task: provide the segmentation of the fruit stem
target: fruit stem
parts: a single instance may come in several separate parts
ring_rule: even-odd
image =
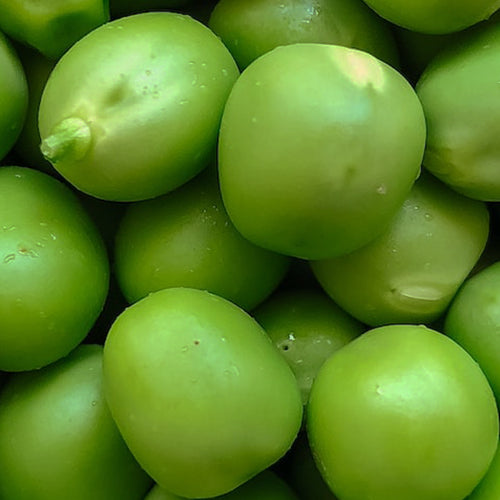
[[[50,135],[43,140],[40,146],[41,151],[44,157],[53,164],[57,164],[61,161],[70,162],[78,160],[84,157],[89,148],[91,140],[91,131],[87,123],[83,120],[79,118],[67,118],[53,128]]]

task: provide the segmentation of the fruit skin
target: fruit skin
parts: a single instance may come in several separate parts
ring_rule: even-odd
[[[219,124],[224,104],[231,88],[239,73],[232,56],[215,34],[202,24],[187,16],[170,12],[148,12],[114,20],[94,30],[74,44],[57,63],[48,80],[41,99],[39,114],[39,127],[44,155],[64,177],[78,189],[93,196],[112,201],[134,201],[151,198],[175,189],[206,167],[215,149]]]
[[[233,55],[242,70],[258,57],[279,46],[297,43],[326,43],[356,48],[368,52],[396,68],[399,63],[398,51],[388,23],[380,18],[360,0],[220,0],[212,11],[209,21],[209,27],[220,36]]]
[[[277,48],[257,59],[244,71],[232,89],[224,111],[219,140],[219,174],[222,197],[229,216],[242,235],[256,244],[277,252],[305,259],[329,258],[350,252],[372,240],[382,232],[403,202],[419,172],[425,142],[425,120],[417,96],[407,81],[391,67],[362,51],[333,45],[311,44],[296,44]]]
[[[115,246],[115,272],[124,295],[131,304],[151,292],[170,287],[187,287],[204,289],[230,300],[248,311],[264,300],[278,285],[288,269],[291,259],[256,246],[241,236],[233,226],[223,206],[215,174],[211,168],[173,192],[154,199],[130,204],[119,226]]]
[[[467,500],[497,500],[500,496],[500,447],[499,447],[491,464],[488,471],[479,484],[474,490],[472,494],[467,497]]]
[[[371,330],[338,351],[324,364],[314,382],[308,408],[308,434],[315,460],[329,486],[342,500],[422,500],[461,500],[470,493],[487,471],[495,453],[498,441],[498,414],[494,396],[485,376],[469,354],[448,337],[426,327],[417,325],[390,325]]]
[[[500,25],[498,21],[473,30],[439,53],[426,68],[417,83],[416,90],[423,107],[427,122],[428,132],[423,164],[430,172],[458,192],[469,197],[485,201],[500,201],[500,176],[496,167],[500,151],[498,139],[499,134],[500,106],[498,99],[498,80],[496,76],[500,70],[498,55],[500,48]]]
[[[464,348],[474,358],[486,375],[498,401],[500,401],[500,371],[499,367],[500,355],[500,338],[499,334],[500,318],[500,262],[496,262],[481,271],[466,281],[461,288],[448,309],[444,324],[444,333]]]
[[[109,20],[109,11],[108,0],[46,0],[27,1],[21,0],[0,0],[0,28],[13,39],[32,47],[48,58],[56,60],[73,44],[90,31]]]
[[[27,110],[28,102],[28,88],[25,74],[18,56],[7,37],[0,31],[0,108],[2,111],[0,115],[0,160],[2,160],[14,145],[21,131]]]
[[[0,396],[0,460],[2,475],[0,486],[0,497],[5,499],[28,500],[89,500],[138,500],[146,493],[152,481],[141,469],[125,445],[107,408],[102,389],[102,345],[81,345],[64,358],[40,370],[13,374],[6,383]]]
[[[395,24],[413,31],[432,34],[442,34],[460,31],[481,21],[488,19],[500,6],[499,0],[413,0],[409,2],[405,0],[365,0],[365,3],[382,17]]]
[[[104,389],[111,412],[129,448],[147,473],[164,489],[174,494],[191,498],[200,498],[220,495],[230,491],[268,467],[284,455],[297,435],[302,419],[302,405],[299,390],[292,371],[260,326],[242,310],[230,302],[206,291],[184,288],[171,288],[155,292],[126,309],[112,325],[104,346]]]
[[[252,312],[253,316],[265,330],[291,367],[296,377],[301,390],[303,403],[307,404],[311,387],[315,376],[323,363],[337,350],[361,334],[366,329],[363,325],[349,315],[320,290],[309,289],[279,290]]]
[[[461,196],[427,173],[423,173],[416,182],[411,192],[385,232],[366,246],[347,255],[310,263],[316,277],[328,295],[355,318],[372,326],[379,326],[391,323],[430,323],[443,315],[459,288],[478,261],[487,243],[489,232],[489,213],[484,203]],[[453,258],[450,258],[450,248],[453,248]]]
[[[67,186],[46,174],[29,168],[13,166],[2,166],[0,173],[0,370],[11,371],[29,370],[42,367],[66,355],[84,339],[103,308],[109,285],[109,263],[104,244],[98,230],[73,193]]]

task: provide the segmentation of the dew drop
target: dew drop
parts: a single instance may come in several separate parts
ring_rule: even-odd
[[[383,184],[381,184],[381,185],[377,187],[376,192],[381,195],[385,195],[387,193],[387,189],[385,185]]]
[[[228,76],[228,72],[224,67],[221,71],[221,72],[224,77],[227,77]]]
[[[424,218],[429,221],[433,219],[433,215],[429,213],[425,213]]]

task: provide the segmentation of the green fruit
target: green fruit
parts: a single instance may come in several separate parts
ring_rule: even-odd
[[[279,46],[297,43],[320,43],[340,45],[364,50],[396,67],[399,59],[393,36],[386,23],[372,12],[361,0],[220,0],[211,13],[209,25],[214,32],[220,36],[233,55],[240,68],[244,68],[261,55]]]
[[[215,149],[220,119],[227,96],[238,75],[236,64],[223,44],[207,27],[187,16],[166,12],[148,12],[118,19],[96,29],[78,41],[57,63],[46,84],[40,104],[39,123],[43,154],[66,179],[81,191],[99,198],[115,201],[133,201],[155,197],[174,189],[193,177],[206,166]]]
[[[25,74],[19,58],[6,37],[0,31],[0,107],[1,111],[0,116],[0,160],[4,158],[14,144],[21,131],[25,117],[28,103],[28,89]]]
[[[233,87],[224,112],[219,139],[219,171],[222,196],[229,216],[242,235],[259,246],[284,254],[306,259],[328,258],[355,250],[381,234],[403,202],[420,170],[425,138],[425,123],[421,107],[415,93],[406,80],[391,67],[364,52],[339,46],[318,44],[296,44],[277,48],[262,56],[246,69]]]
[[[221,296],[248,310],[260,303],[276,288],[288,269],[289,259],[256,246],[243,238],[233,226],[224,208],[212,170],[202,175],[173,192],[155,199],[131,204],[120,224],[116,238],[115,253],[116,275],[124,295],[131,304],[151,292],[170,287],[188,287],[204,289]]]
[[[465,282],[454,299],[447,313],[444,326],[444,332],[459,344],[475,359],[486,375],[498,400],[500,400],[500,268],[500,261],[489,266]]]
[[[0,369],[8,371],[28,370],[41,367],[64,356],[84,339],[101,311],[107,295],[109,278],[109,266],[106,251],[101,237],[93,223],[69,188],[46,174],[32,169],[19,167],[0,167]]]
[[[0,28],[13,39],[30,46],[49,58],[58,59],[69,47],[86,34],[93,29],[109,20],[109,13],[108,0],[27,0],[0,0]]]
[[[318,280],[330,297],[354,317],[372,326],[378,326],[390,323],[427,323],[435,320],[443,314],[461,285],[476,264],[487,242],[489,230],[489,213],[484,203],[464,197],[449,189],[427,173],[420,177],[400,210],[385,233],[364,247],[348,255],[310,263]],[[454,252],[450,258],[450,247]]]
[[[461,39],[460,43],[453,44],[438,55],[426,69],[417,84],[417,93],[422,103],[426,118],[428,129],[426,148],[423,163],[426,168],[456,191],[470,197],[486,201],[500,201],[500,175],[496,166],[500,151],[500,144],[497,139],[500,132],[500,105],[498,97],[500,62],[498,55],[500,48],[500,23],[497,22],[480,30],[475,30],[468,36]]]
[[[153,293],[126,309],[117,319],[111,328],[104,347],[104,383],[106,397],[113,416],[129,448],[145,470],[162,488],[176,495],[194,498],[211,497],[229,492],[278,460],[290,447],[301,425],[302,407],[299,390],[292,372],[260,326],[242,310],[230,302],[206,291],[184,288],[170,288]]]
[[[125,445],[109,413],[102,390],[102,346],[85,345],[79,347],[66,357],[40,370],[13,375],[3,388],[0,398],[0,465],[1,471],[0,498],[16,500],[90,500],[138,500],[148,489],[152,481],[141,469]]]
[[[467,500],[497,500],[500,496],[500,447],[499,447],[491,464],[486,474],[478,485],[474,490],[472,494],[467,497]]]
[[[338,349],[352,340],[364,331],[363,325],[349,315],[321,291],[303,289],[301,290],[287,290],[276,293],[254,311],[253,315],[261,325],[281,352],[294,372],[301,390],[303,404],[307,403],[313,381],[322,364]]]
[[[441,34],[459,31],[490,17],[500,6],[498,0],[407,0],[364,0],[368,6],[375,10],[378,14],[392,23],[414,31],[432,34]]]
[[[495,399],[485,376],[473,359],[457,344],[447,337],[421,325],[392,325],[371,330],[338,351],[324,364],[313,385],[307,415],[308,433],[313,453],[323,476],[335,494],[343,500],[463,500],[479,482],[488,469],[497,448],[499,425]]]

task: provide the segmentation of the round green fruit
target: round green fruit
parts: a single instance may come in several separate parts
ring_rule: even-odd
[[[298,387],[293,373],[262,328],[246,313],[231,302],[205,291],[185,288],[171,288],[155,292],[126,309],[112,325],[104,346],[104,389],[111,412],[129,448],[147,473],[166,491],[189,498],[210,497],[227,493],[276,462],[289,449],[297,434],[302,420],[302,404]]]
[[[46,84],[40,104],[39,119],[42,152],[60,174],[81,191],[99,198],[115,201],[132,201],[151,198],[172,190],[193,177],[206,166],[215,149],[220,119],[227,96],[238,75],[236,64],[222,42],[205,26],[188,16],[167,12],[148,12],[118,19],[95,29],[72,46],[57,63]]]
[[[323,366],[314,382],[308,407],[307,428],[313,454],[325,480],[339,498],[349,500],[463,500],[474,488],[486,473],[497,448],[499,426],[497,409],[493,393],[484,374],[469,354],[448,337],[423,326],[411,325],[390,325],[369,331],[336,352]]]
[[[219,174],[223,200],[231,220],[244,237],[260,246],[284,254],[306,259],[328,258],[350,252],[369,242],[383,231],[403,202],[419,172],[425,142],[425,120],[417,96],[407,81],[394,69],[365,52],[344,47],[322,44],[296,44],[277,48],[257,59],[244,71],[232,89],[223,115],[219,143]]]

